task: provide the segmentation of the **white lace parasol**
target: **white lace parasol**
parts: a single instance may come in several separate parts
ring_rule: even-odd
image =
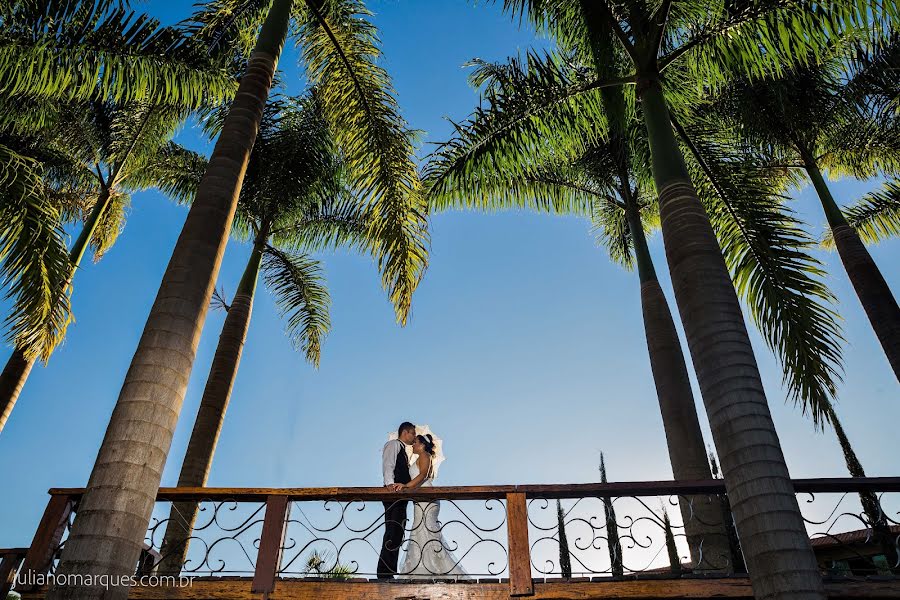
[[[416,425],[416,434],[424,436],[431,434],[435,453],[432,460],[433,473],[433,477],[437,477],[438,470],[441,464],[445,459],[442,449],[442,440],[437,435],[433,433],[428,425]],[[407,445],[406,449],[408,458],[411,460],[413,455],[411,445]],[[398,435],[396,431],[388,435],[388,440],[393,440],[398,439]]]

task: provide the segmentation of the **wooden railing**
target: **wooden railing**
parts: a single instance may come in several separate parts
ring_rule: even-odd
[[[597,484],[477,486],[421,488],[401,495],[376,488],[160,488],[157,497],[158,502],[198,501],[224,501],[265,503],[252,582],[252,592],[266,596],[274,590],[279,576],[291,503],[320,501],[347,502],[371,502],[394,501],[401,497],[413,500],[497,500],[505,503],[508,550],[508,583],[510,596],[528,596],[535,592],[529,533],[529,501],[541,500],[590,498],[718,496],[726,494],[722,480],[705,481],[668,481]],[[25,581],[37,574],[46,574],[51,570],[61,542],[84,490],[79,488],[62,488],[49,490],[50,499],[29,548],[5,550],[0,568],[0,599],[4,597],[17,572],[21,572]],[[900,492],[900,477],[855,479],[849,478],[793,480],[797,494],[851,494],[861,492]],[[27,591],[28,585],[16,589]]]

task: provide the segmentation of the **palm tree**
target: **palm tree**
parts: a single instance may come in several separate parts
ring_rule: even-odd
[[[801,406],[804,413],[810,412],[815,429],[824,429],[828,423],[835,433],[843,453],[848,471],[852,477],[865,477],[865,472],[835,412],[833,404],[835,398],[834,385],[830,385],[827,394],[795,394],[794,398]],[[721,149],[712,144],[699,141],[709,134],[701,128],[690,133],[676,123],[676,129],[691,150],[695,180],[701,180],[700,190],[708,186],[715,186],[715,193],[724,197],[736,195],[737,190],[720,189],[715,184],[728,183],[727,179],[721,179],[710,159],[714,160],[721,155]],[[886,185],[888,193],[886,198],[880,198],[880,192],[874,192],[860,202],[856,214],[851,208],[847,211],[859,220],[854,224],[864,231],[871,231],[874,237],[891,226],[889,211],[883,210],[890,205],[890,183]],[[813,324],[823,319],[809,318],[805,311],[797,311],[795,302],[786,299],[780,303],[788,309],[797,324],[791,336],[795,338],[794,344],[785,340],[785,345],[797,345],[812,348],[822,346],[823,336],[827,337],[828,330],[817,327]],[[870,492],[861,492],[859,496],[865,514],[892,565],[896,563],[896,553],[884,515],[876,495]],[[766,222],[765,217],[756,216],[744,220],[745,228],[752,223]],[[763,163],[758,163],[752,168],[756,171],[765,171]],[[823,347],[836,346],[840,336],[835,336],[836,341]],[[740,187],[744,197],[748,186],[744,185]],[[759,199],[751,197],[753,204],[760,204]],[[822,316],[828,323],[828,314],[823,312]],[[764,309],[753,312],[765,312],[764,305],[756,304]],[[803,330],[807,333],[806,339],[796,339],[803,338]],[[806,294],[814,294],[811,288]],[[710,175],[704,181],[703,175]],[[826,246],[830,239],[826,236]],[[826,356],[831,352],[825,351]]]
[[[546,92],[546,79],[557,69],[574,76],[570,64],[558,56],[528,55],[527,65],[515,58],[506,65],[479,62],[470,79],[490,101],[491,110],[478,112],[473,121],[456,127],[459,136],[439,146],[426,170],[430,204],[439,211],[447,208],[512,209],[526,206],[552,212],[567,212],[590,217],[600,233],[600,242],[607,247],[611,259],[629,270],[637,266],[645,334],[672,466],[676,480],[706,480],[711,478],[704,443],[683,353],[668,304],[658,280],[645,235],[648,213],[654,212],[646,153],[634,140],[641,140],[640,125],[634,104],[628,105],[620,88],[602,89],[600,101],[609,126],[605,140],[591,146],[574,164],[558,164],[551,159],[546,164],[500,165],[486,173],[460,167],[498,119],[499,105],[506,113],[528,102],[528,97]],[[681,506],[696,569],[723,568],[728,563],[728,550],[718,508],[701,497],[693,497]],[[540,81],[534,81],[534,73],[540,73]]]
[[[252,53],[169,264],[117,402],[60,561],[59,573],[127,575],[133,572],[151,514],[214,285],[237,206],[238,197],[276,69],[292,21],[310,83],[320,89],[324,114],[335,139],[345,154],[351,186],[378,216],[373,229],[381,241],[376,251],[385,284],[402,322],[406,321],[413,291],[423,273],[426,259],[425,217],[409,132],[398,113],[386,72],[374,63],[379,54],[374,28],[366,18],[365,6],[357,0],[243,1],[218,0],[209,4],[208,21],[252,25],[241,31],[245,38],[263,20]],[[128,588],[111,589],[69,582],[50,591],[49,599],[125,598]]]
[[[527,110],[535,98],[542,98],[581,76],[585,69],[566,56],[529,54],[526,62],[514,58],[509,64],[480,63],[472,77],[490,106],[478,109],[471,121],[456,126],[458,136],[435,151],[428,169],[431,204],[437,208],[466,207],[488,209],[521,207],[590,216],[613,260],[630,269],[637,264],[647,340],[675,479],[707,479],[711,476],[683,356],[673,322],[648,251],[644,230],[659,227],[658,208],[647,166],[646,138],[641,130],[637,105],[627,102],[619,89],[601,89],[599,100],[607,126],[605,140],[594,142],[574,163],[560,162],[558,158],[511,155],[483,170],[477,169],[475,148],[496,138],[496,132]],[[819,263],[806,253],[814,244],[782,206],[775,187],[752,169],[727,162],[720,151],[708,161],[695,145],[690,148],[699,152],[689,163],[738,289],[771,348],[780,355],[791,395],[818,416],[834,396],[840,363],[840,333],[831,310],[818,301],[830,302],[833,296],[818,280]],[[699,497],[682,506],[695,568],[699,567],[700,543],[706,537],[703,554],[708,558],[730,556],[723,528],[700,526],[721,523],[719,508]]]
[[[235,235],[253,240],[253,249],[227,314],[178,478],[178,487],[200,487],[206,484],[249,327],[257,281],[260,271],[288,321],[287,333],[312,365],[319,366],[321,341],[329,328],[329,297],[317,262],[304,253],[327,246],[347,245],[371,250],[376,244],[365,236],[369,230],[368,215],[344,186],[344,167],[322,115],[321,103],[314,92],[296,101],[269,101],[243,184],[236,217]],[[180,502],[172,505],[161,549],[160,573],[177,575],[184,564],[198,508],[197,502]]]
[[[757,598],[824,599],[823,587],[772,419],[737,297],[713,229],[695,190],[671,122],[669,104],[683,99],[691,86],[715,89],[735,73],[757,76],[788,63],[814,60],[831,38],[851,23],[865,23],[884,10],[897,11],[894,5],[883,8],[880,1],[854,2],[849,0],[820,2],[767,0],[735,3],[692,0],[504,0],[504,7],[516,17],[525,18],[554,38],[565,50],[576,52],[583,63],[597,67],[601,49],[619,45],[629,57],[630,71],[625,77],[605,78],[597,69],[579,85],[560,88],[557,93],[535,100],[530,110],[500,133],[506,140],[479,146],[479,162],[484,165],[500,160],[504,153],[555,152],[575,158],[592,137],[602,134],[604,120],[596,115],[599,88],[633,84],[647,130],[652,170],[659,199],[661,227],[676,298],[718,451]],[[678,85],[688,80],[693,86]]]
[[[33,178],[29,193],[5,204],[3,236],[10,236],[0,248],[7,297],[13,298],[13,311],[6,321],[15,350],[0,378],[0,430],[6,422],[35,359],[47,360],[70,322],[68,290],[75,267],[69,258],[81,258],[90,236],[75,243],[70,257],[60,227],[60,218],[72,215],[72,189],[59,189],[59,178],[68,146],[60,143],[60,123],[70,132],[69,122],[60,119],[60,104],[80,121],[79,110],[92,111],[84,103],[119,107],[145,105],[150,102],[163,105],[170,114],[173,107],[194,108],[232,94],[235,84],[226,71],[212,64],[205,53],[197,53],[188,36],[178,29],[160,26],[157,20],[128,11],[126,3],[115,0],[34,2],[18,0],[0,6],[0,135],[8,152],[0,154],[4,172],[22,169],[21,157],[29,158],[28,171],[40,174],[40,179]],[[98,214],[87,222],[103,225],[98,204]],[[100,191],[73,190],[96,198]],[[29,178],[24,176],[3,182],[3,186]],[[125,132],[102,132],[122,139]],[[47,144],[64,149],[61,156]],[[15,192],[15,185],[4,188],[4,193]],[[86,179],[81,173],[75,177],[83,184]],[[147,179],[159,178],[159,172],[153,172]],[[129,177],[134,184],[139,174],[133,173]],[[102,146],[102,139],[96,138],[91,143]]]
[[[900,122],[895,115],[874,113],[863,109],[852,95],[870,96],[858,78],[866,77],[865,71],[847,80],[843,53],[835,50],[823,64],[795,69],[782,75],[751,82],[738,81],[726,88],[712,103],[713,115],[734,128],[750,152],[757,153],[779,168],[802,169],[812,183],[821,203],[829,228],[829,235],[896,376],[900,381],[900,306],[859,235],[850,224],[834,198],[823,174],[823,169],[836,176],[847,175],[865,178],[884,172],[900,173]]]
[[[46,167],[44,178],[50,196],[48,200],[73,217],[82,217],[83,225],[69,252],[65,288],[69,288],[89,247],[96,263],[112,247],[124,225],[131,193],[153,187],[182,202],[189,200],[205,165],[203,158],[172,141],[176,128],[184,118],[184,111],[168,109],[145,104],[118,105],[110,101],[93,101],[70,105],[63,108],[30,108],[30,117],[40,113],[41,128],[22,144],[35,156],[41,157]],[[7,422],[36,360],[40,358],[46,362],[55,348],[64,338],[66,328],[50,319],[45,325],[47,333],[36,342],[19,335],[12,353],[0,375],[0,432]],[[58,313],[63,313],[69,292],[57,293]],[[46,247],[35,244],[30,252],[41,253]],[[24,133],[20,124],[17,133]]]

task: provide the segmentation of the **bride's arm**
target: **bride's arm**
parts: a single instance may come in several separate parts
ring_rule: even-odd
[[[428,454],[424,453],[417,458],[417,463],[419,474],[403,487],[407,488],[418,488],[425,480],[430,468],[431,458]]]

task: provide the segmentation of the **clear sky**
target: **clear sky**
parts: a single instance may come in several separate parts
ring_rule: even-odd
[[[611,480],[647,480],[672,478],[641,325],[637,277],[611,264],[582,220],[521,213],[483,214],[458,212],[434,216],[430,268],[416,296],[410,325],[398,328],[371,260],[345,253],[323,256],[333,301],[333,331],[324,344],[321,368],[314,370],[290,347],[270,296],[261,287],[243,357],[209,482],[213,486],[379,486],[379,452],[388,432],[404,419],[431,426],[445,441],[446,462],[441,469],[441,483],[450,485],[597,481],[599,451],[605,451]],[[0,522],[0,547],[28,545],[52,487],[85,485],[110,414],[186,212],[155,192],[136,194],[125,231],[114,249],[97,265],[87,261],[76,277],[73,302],[77,321],[47,368],[36,368],[0,440],[5,477]],[[463,0],[371,0],[384,44],[386,65],[394,79],[405,117],[431,141],[444,140],[451,129],[443,117],[465,118],[477,101],[461,65],[473,57],[500,60],[538,42],[491,6],[476,6]],[[897,475],[896,426],[900,419],[899,387],[835,256],[821,252],[844,319],[846,375],[837,409],[869,475]],[[753,338],[776,424],[794,477],[846,476],[840,451],[831,433],[820,434],[785,398],[779,366],[754,331]],[[162,485],[174,485],[225,314],[210,311]],[[891,287],[900,294],[900,240],[871,249]],[[231,242],[218,281],[229,296],[234,291],[249,249]],[[794,206],[818,236],[825,220],[809,188],[797,191]],[[190,0],[154,0],[146,9],[170,21],[188,16]],[[832,185],[837,199],[847,203],[876,185],[845,181]],[[660,236],[655,235],[650,246],[673,307]],[[180,138],[200,149],[196,132],[185,131]],[[284,60],[289,80],[297,80],[297,69]]]

